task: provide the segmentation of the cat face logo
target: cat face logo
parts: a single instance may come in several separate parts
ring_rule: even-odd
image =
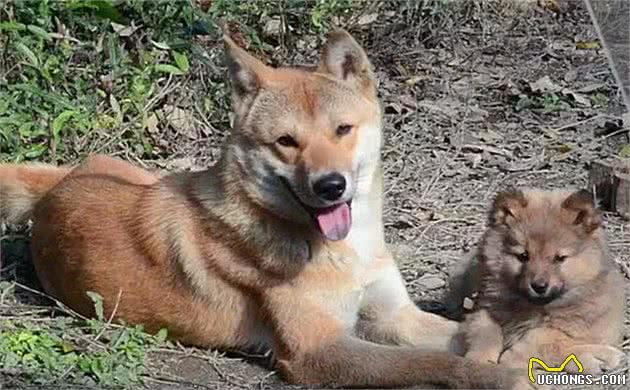
[[[540,359],[533,357],[529,359],[528,370],[529,378],[532,383],[536,383],[533,373],[533,366],[534,362],[540,365],[544,371],[552,373],[556,373],[564,371],[567,364],[572,361],[577,365],[579,374],[583,372],[583,366],[574,354],[570,354],[559,367],[550,367]]]

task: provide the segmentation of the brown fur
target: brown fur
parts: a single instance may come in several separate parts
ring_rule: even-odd
[[[527,382],[525,376],[516,376],[514,371],[471,361],[448,352],[457,326],[444,318],[418,310],[413,304],[383,239],[380,156],[381,118],[372,69],[363,50],[346,31],[332,32],[316,71],[268,67],[225,37],[227,58],[232,84],[235,128],[218,164],[202,172],[172,174],[161,178],[123,162],[96,155],[74,169],[48,168],[41,185],[31,186],[42,177],[39,168],[10,165],[0,166],[3,209],[8,215],[34,207],[32,247],[36,269],[46,291],[85,316],[94,314],[85,292],[94,291],[103,296],[105,314],[130,323],[144,324],[150,332],[166,327],[171,337],[188,344],[218,348],[272,347],[282,376],[293,383],[386,387],[430,383],[458,388],[511,388]],[[350,178],[354,224],[345,240],[325,241],[299,202],[315,203],[309,188],[312,178],[331,169],[342,171]],[[351,125],[351,132],[342,136],[334,132],[339,125]],[[278,137],[292,136],[295,145],[281,145]],[[29,202],[25,207],[17,205],[24,198]]]
[[[55,168],[44,165],[32,165],[28,167],[0,165],[0,209],[0,221],[4,221],[8,223],[17,224],[25,221],[31,217],[31,213],[40,196],[53,187],[70,171],[66,169]]]
[[[588,191],[547,191],[532,189],[505,192],[497,195],[489,216],[489,227],[480,244],[474,266],[478,284],[473,288],[479,291],[474,313],[468,314],[463,327],[467,342],[467,356],[482,361],[498,362],[503,365],[526,368],[530,357],[537,357],[551,366],[559,366],[570,354],[575,353],[587,372],[596,373],[615,367],[623,355],[618,349],[621,337],[625,297],[623,278],[609,255],[600,216]],[[545,295],[541,296],[530,286],[543,283],[548,285]]]

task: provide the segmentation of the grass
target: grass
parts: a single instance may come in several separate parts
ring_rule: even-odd
[[[140,384],[147,372],[145,358],[152,349],[166,345],[167,331],[163,330],[156,335],[151,335],[144,332],[141,326],[123,326],[111,324],[103,315],[102,300],[97,294],[91,293],[97,313],[96,318],[87,319],[76,316],[56,316],[43,322],[41,317],[23,314],[11,320],[5,320],[0,323],[0,374],[11,374],[33,385],[45,385],[77,383],[105,388],[126,388]],[[0,294],[3,300],[11,298],[17,284],[5,281],[0,283]],[[40,308],[39,312],[47,311]]]
[[[287,42],[282,31],[273,38],[265,38],[259,33],[269,21],[274,19],[286,20],[316,35],[322,35],[336,18],[342,17],[362,3],[349,0],[285,1],[280,8],[275,1],[236,2],[229,0],[219,0],[210,2],[126,0],[122,1],[88,0],[51,1],[43,0],[10,0],[0,5],[0,87],[0,161],[46,160],[59,163],[80,158],[87,152],[98,151],[84,145],[116,143],[118,148],[131,150],[141,159],[155,159],[168,152],[161,147],[154,131],[173,125],[169,119],[174,106],[185,111],[199,111],[212,127],[224,128],[229,125],[226,89],[219,70],[214,69],[218,76],[205,81],[206,90],[190,94],[203,97],[199,102],[168,102],[168,91],[181,80],[198,77],[200,70],[221,62],[216,60],[220,32],[219,21],[235,21],[243,25],[243,32],[254,50],[263,53],[272,51],[278,41]]]

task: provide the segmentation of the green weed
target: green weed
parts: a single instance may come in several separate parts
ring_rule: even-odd
[[[549,93],[542,96],[528,96],[524,95],[519,98],[514,107],[516,111],[528,110],[539,111],[543,113],[554,113],[563,110],[569,103],[560,96],[554,93]]]
[[[156,114],[165,105],[175,105],[162,91],[174,83],[185,85],[189,79],[199,77],[195,71],[206,66],[214,67],[217,47],[208,47],[207,42],[218,41],[220,34],[219,21],[237,21],[255,50],[269,51],[274,48],[260,34],[268,18],[281,17],[303,32],[321,35],[340,18],[363,3],[346,0],[322,1],[287,0],[281,3],[269,0],[243,1],[213,0],[208,9],[203,10],[190,1],[98,0],[8,0],[0,4],[0,83],[0,161],[38,160],[64,162],[76,160],[93,151],[88,145],[116,145],[117,150],[136,150],[139,158],[150,159],[160,157],[160,140],[147,131],[147,118],[159,117],[159,128],[169,127],[168,121]],[[212,75],[203,83],[209,88],[182,93],[183,108],[203,116],[207,123],[223,128],[229,125],[227,115],[228,98],[223,74]],[[205,95],[203,99],[195,99],[201,94]]]
[[[49,384],[60,381],[64,383],[91,384],[103,387],[128,388],[140,384],[146,371],[145,357],[152,348],[164,344],[167,334],[165,329],[155,335],[150,335],[144,332],[141,326],[127,327],[109,325],[103,315],[102,298],[96,294],[90,292],[89,297],[94,301],[97,314],[96,318],[84,321],[69,317],[59,317],[47,322],[44,328],[41,323],[26,319],[18,321],[6,321],[0,324],[0,372],[18,372],[35,384]],[[5,285],[2,291],[9,290]]]

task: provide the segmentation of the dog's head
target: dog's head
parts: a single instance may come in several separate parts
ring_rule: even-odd
[[[571,291],[592,282],[606,266],[606,249],[600,215],[590,193],[584,190],[574,192],[560,191],[526,190],[509,191],[498,194],[495,199],[490,213],[489,224],[494,239],[487,262],[496,261],[495,272],[511,289],[534,303],[545,304],[564,298],[571,299]]]
[[[381,139],[381,110],[377,97],[376,82],[371,65],[362,47],[346,31],[338,30],[331,33],[321,53],[319,65],[311,70],[286,67],[272,68],[254,57],[236,44],[228,35],[224,35],[227,63],[232,85],[232,101],[235,118],[234,132],[227,150],[240,168],[241,182],[251,198],[267,209],[284,218],[317,227],[328,240],[344,239],[352,226],[351,203],[353,198],[366,194],[379,158]]]

